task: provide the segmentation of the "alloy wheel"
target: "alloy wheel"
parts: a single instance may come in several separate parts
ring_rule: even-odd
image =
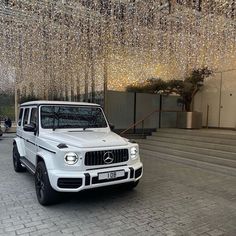
[[[36,174],[36,187],[37,193],[39,198],[42,199],[44,198],[44,194],[45,188],[44,179],[43,172],[41,168],[39,168]]]

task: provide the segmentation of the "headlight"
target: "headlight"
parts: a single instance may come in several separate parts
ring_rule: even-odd
[[[133,160],[137,158],[138,154],[138,148],[136,147],[132,147],[130,150],[131,156],[132,161]]]
[[[70,152],[68,154],[67,152],[64,158],[65,162],[65,163],[69,165],[73,165],[77,163],[78,161],[78,157],[76,153]]]

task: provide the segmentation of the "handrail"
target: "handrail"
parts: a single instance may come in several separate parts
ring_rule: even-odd
[[[129,130],[135,127],[139,124],[143,122],[152,115],[157,112],[180,112],[180,110],[165,110],[155,109],[146,116],[130,126],[125,130],[120,133],[120,135],[124,134],[125,133]],[[144,128],[143,126],[142,128]]]
[[[133,128],[139,124],[143,121],[148,118],[154,113],[160,111],[159,109],[157,110],[155,110],[150,113],[142,119],[133,124],[125,130],[120,133],[121,135],[125,133],[129,130]]]

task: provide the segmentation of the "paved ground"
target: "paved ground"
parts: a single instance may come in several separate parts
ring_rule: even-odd
[[[236,178],[172,162],[164,161],[157,158],[143,157],[145,168],[145,174],[139,186],[134,191],[121,191],[117,188],[93,190],[88,192],[67,195],[59,204],[48,207],[43,207],[38,204],[35,194],[33,176],[26,172],[18,174],[13,171],[11,156],[12,140],[10,134],[0,140],[0,235],[72,235],[165,235],[172,236],[177,235],[190,236],[201,235],[216,236],[221,235],[236,236]]]

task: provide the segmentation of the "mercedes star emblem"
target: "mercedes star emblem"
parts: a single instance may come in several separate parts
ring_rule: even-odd
[[[114,160],[114,156],[112,152],[106,152],[103,156],[104,163],[107,164],[111,164]]]

